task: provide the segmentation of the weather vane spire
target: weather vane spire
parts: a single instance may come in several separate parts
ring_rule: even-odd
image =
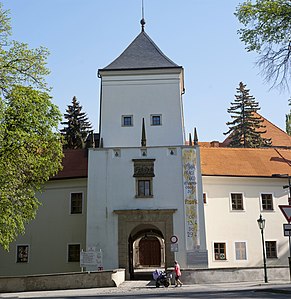
[[[146,22],[145,23],[144,14],[144,0],[140,0],[142,1],[141,5],[142,3],[142,18],[140,22],[142,27],[142,31],[144,31],[144,27]]]

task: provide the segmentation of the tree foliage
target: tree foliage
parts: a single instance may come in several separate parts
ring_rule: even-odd
[[[283,87],[288,87],[291,77],[291,0],[257,0],[253,3],[251,0],[247,0],[237,7],[235,14],[239,21],[244,27],[237,31],[241,40],[245,43],[247,51],[254,51],[258,53],[259,57],[257,63],[261,69],[266,81],[271,83],[272,87],[277,86]]]
[[[10,40],[11,32],[10,20],[9,15],[9,11],[3,9],[1,2],[0,5],[0,96],[5,96],[15,84],[20,85],[31,85],[44,90],[48,90],[44,77],[50,73],[46,66],[46,60],[49,53],[47,49],[43,47],[41,47],[34,49],[29,49],[27,44],[13,40]]]
[[[17,86],[15,85],[7,95],[6,103],[2,102],[0,129],[0,209],[0,244],[6,249],[19,233],[23,233],[25,223],[34,218],[39,204],[39,202],[35,195],[35,191],[40,191],[43,184],[61,168],[62,150],[60,135],[53,132],[57,127],[61,117],[60,113],[57,107],[51,103],[51,98],[47,93],[34,90],[30,87]]]
[[[66,110],[67,113],[64,114],[65,121],[60,124],[65,125],[61,132],[64,137],[64,147],[67,148],[74,149],[81,148],[85,148],[87,138],[90,133],[92,128],[91,124],[88,120],[86,113],[82,112],[82,107],[75,96],[74,96],[72,100],[72,105],[68,105],[68,107]]]
[[[0,2],[0,245],[8,251],[10,244],[20,233],[24,233],[26,223],[33,219],[40,203],[36,197],[36,192],[41,190],[42,186],[48,179],[59,171],[61,167],[62,151],[61,135],[55,132],[61,119],[61,115],[57,107],[51,102],[44,76],[50,73],[45,65],[48,52],[45,48],[34,49],[30,50],[26,44],[10,40],[11,30],[9,14],[5,11]]]
[[[266,131],[262,125],[263,119],[255,114],[260,109],[258,104],[253,96],[249,95],[249,89],[246,89],[246,85],[241,82],[240,83],[236,93],[234,102],[231,102],[231,107],[227,111],[231,114],[233,121],[225,123],[229,126],[229,130],[225,134],[230,134],[231,141],[230,144],[231,147],[248,147],[252,148],[270,146],[271,144],[271,139],[263,138],[262,136]]]

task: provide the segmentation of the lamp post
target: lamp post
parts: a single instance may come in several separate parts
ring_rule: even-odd
[[[261,230],[262,242],[263,254],[264,270],[264,278],[266,284],[268,282],[267,275],[266,258],[265,248],[264,233],[265,223],[265,219],[262,218],[262,216],[261,214],[258,220],[257,218],[257,222],[260,230]]]

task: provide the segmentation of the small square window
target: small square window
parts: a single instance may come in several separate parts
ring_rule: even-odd
[[[83,193],[81,192],[77,193],[71,193],[71,214],[81,214],[83,209]]]
[[[242,210],[244,209],[243,204],[243,194],[239,193],[231,193],[231,204],[232,210]]]
[[[266,248],[266,257],[269,258],[277,258],[277,242],[275,241],[267,241],[265,242]]]
[[[247,259],[246,248],[246,242],[235,242],[235,252],[236,260],[245,260]]]
[[[272,211],[273,209],[273,198],[272,194],[261,194],[262,210],[267,210]]]
[[[215,260],[226,260],[226,244],[224,243],[214,243],[214,252]]]
[[[131,115],[123,115],[122,118],[122,126],[126,127],[131,126],[133,126],[133,116]]]
[[[151,125],[154,126],[160,126],[162,124],[161,119],[161,115],[151,115]]]
[[[28,263],[29,253],[29,246],[27,245],[17,245],[17,263]]]
[[[71,244],[69,245],[68,246],[68,262],[80,262],[80,244]]]

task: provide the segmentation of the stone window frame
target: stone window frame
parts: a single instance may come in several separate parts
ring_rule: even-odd
[[[155,159],[132,159],[134,166],[134,172],[133,176],[135,179],[135,197],[138,198],[153,198],[153,177],[155,177],[154,170],[154,163]],[[149,193],[147,194],[141,194],[140,189],[140,182],[143,181],[149,181]]]

